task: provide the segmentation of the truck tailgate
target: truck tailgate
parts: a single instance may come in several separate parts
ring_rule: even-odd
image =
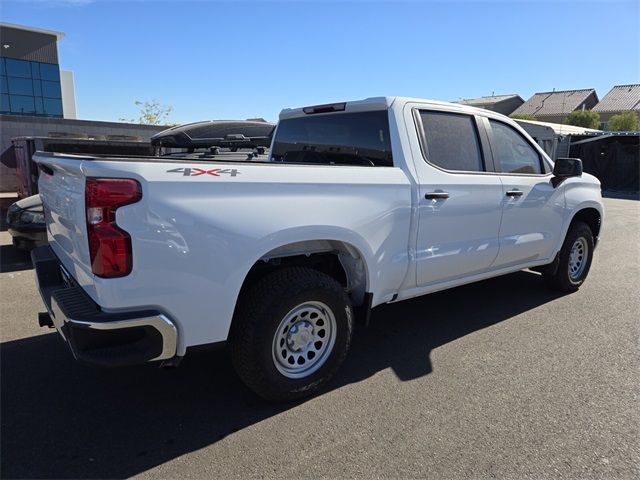
[[[82,170],[82,159],[50,156],[36,159],[40,165],[39,188],[44,207],[49,243],[65,268],[81,286],[87,288],[91,294],[93,283],[93,276],[91,272],[90,258],[87,238],[85,204],[84,198],[85,192],[85,177]]]

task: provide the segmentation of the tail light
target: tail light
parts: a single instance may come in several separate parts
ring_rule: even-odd
[[[105,278],[112,278],[125,276],[132,271],[132,248],[130,235],[116,225],[116,211],[119,207],[137,202],[142,198],[141,186],[136,180],[130,179],[106,178],[86,178],[85,199],[88,240],[92,271],[95,275]]]

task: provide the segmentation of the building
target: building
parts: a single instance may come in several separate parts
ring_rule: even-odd
[[[149,137],[167,127],[110,122],[77,120],[73,73],[59,69],[58,41],[64,37],[64,33],[0,22],[1,107],[0,112],[0,193],[17,192],[16,164],[17,166],[16,149],[22,147],[13,140],[23,137],[40,137],[76,139],[67,142],[105,144],[135,139],[140,143],[149,142]]]
[[[508,94],[504,95],[499,95],[485,96],[473,99],[465,99],[457,103],[485,109],[506,115],[508,116],[524,103],[524,101],[518,94]]]
[[[600,128],[605,130],[608,129],[608,125],[610,118],[614,115],[629,111],[633,111],[640,117],[640,84],[632,84],[628,85],[615,85],[592,110],[596,112],[600,115]]]
[[[594,89],[583,89],[579,90],[573,90],[544,92],[536,93],[513,112],[513,115],[533,115],[537,120],[545,122],[563,124],[570,113],[577,110],[586,109],[592,109],[598,102],[598,98]]]
[[[0,71],[1,92],[0,113],[4,114],[62,118],[76,118],[75,92],[72,72],[60,71],[57,42],[64,37],[64,33],[5,23],[0,23]]]

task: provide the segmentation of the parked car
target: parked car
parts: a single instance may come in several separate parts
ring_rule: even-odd
[[[8,230],[12,237],[13,245],[22,250],[30,250],[35,247],[47,244],[47,237],[43,206],[39,195],[34,195],[15,202],[8,208],[6,217]]]
[[[579,159],[558,159],[555,164],[515,121],[493,112],[460,105],[400,97],[382,98],[282,110],[267,160],[246,163],[153,157],[131,160],[101,156],[70,156],[39,153],[35,158],[41,170],[39,186],[47,214],[51,245],[32,251],[40,291],[49,313],[40,316],[41,325],[56,326],[78,360],[103,365],[125,365],[152,360],[175,365],[193,346],[226,342],[239,377],[258,394],[273,401],[306,397],[327,384],[345,358],[351,342],[354,319],[368,320],[370,308],[524,269],[538,269],[549,286],[567,292],[577,290],[586,279],[602,226],[603,208],[598,179],[583,173]]]

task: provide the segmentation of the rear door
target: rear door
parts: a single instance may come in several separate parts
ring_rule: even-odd
[[[500,268],[549,258],[558,242],[562,230],[565,205],[564,195],[562,185],[555,189],[551,182],[551,169],[539,151],[527,137],[511,125],[496,119],[485,119],[495,166],[503,185],[503,213],[500,231],[500,250],[494,266]]]
[[[420,150],[413,155],[419,183],[418,226],[416,252],[417,286],[424,286],[457,279],[487,271],[497,257],[499,245],[498,238],[502,209],[503,192],[499,177],[492,173],[491,155],[485,153],[488,145],[483,123],[472,114],[434,109],[413,108],[412,113],[419,139]]]

